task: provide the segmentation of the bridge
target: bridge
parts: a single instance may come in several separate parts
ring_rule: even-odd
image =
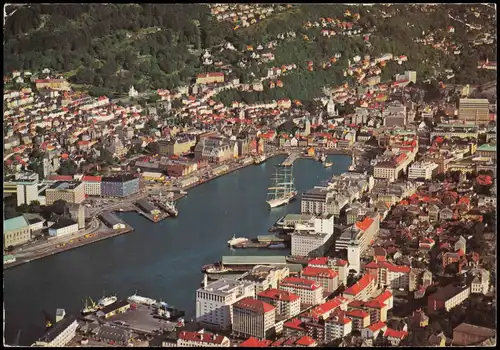
[[[297,159],[301,156],[297,153],[291,153],[285,161],[281,163],[281,166],[292,166],[296,159]]]

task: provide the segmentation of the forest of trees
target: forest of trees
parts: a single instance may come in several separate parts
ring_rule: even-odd
[[[283,43],[276,50],[276,65],[294,63],[300,66],[310,59],[316,64],[315,72],[298,71],[282,79],[285,85],[284,89],[268,90],[260,94],[229,92],[221,95],[221,101],[238,100],[247,101],[287,97],[306,101],[316,95],[324,85],[335,85],[343,80],[340,69],[334,67],[325,71],[316,66],[337,52],[343,53],[343,61],[336,64],[345,66],[345,60],[357,54],[377,55],[388,52],[399,55],[406,54],[410,60],[399,66],[388,66],[383,73],[383,79],[408,69],[417,70],[419,79],[433,74],[433,67],[452,68],[456,73],[453,83],[475,83],[492,78],[493,71],[477,70],[477,59],[496,59],[495,45],[472,46],[464,39],[468,34],[463,26],[457,26],[453,40],[464,44],[461,55],[447,55],[440,51],[413,41],[424,31],[440,36],[451,23],[446,11],[422,12],[421,7],[388,8],[383,6],[355,7],[361,16],[359,24],[373,33],[370,38],[371,46],[367,46],[360,37],[352,38],[337,37],[333,39],[320,36],[320,28],[304,29],[305,21],[317,21],[320,17],[343,18],[345,10],[353,6],[300,5],[247,28],[234,31],[231,24],[217,22],[206,5],[146,4],[126,4],[48,5],[34,4],[19,9],[8,19],[5,27],[4,72],[15,70],[39,71],[47,67],[66,74],[71,82],[86,87],[92,95],[118,95],[126,93],[132,84],[139,91],[161,88],[171,89],[187,83],[206,68],[200,66],[199,55],[202,49],[215,47],[229,41],[241,49],[244,45],[269,42],[282,32],[293,31],[298,35],[296,40]],[[243,82],[250,80],[249,72],[262,76],[267,65],[255,65],[248,69],[234,69]],[[455,16],[463,16],[463,7],[452,6]],[[234,65],[238,55],[229,52],[229,62]],[[392,14],[390,20],[380,16],[381,9]],[[310,41],[301,40],[304,33],[311,37]]]

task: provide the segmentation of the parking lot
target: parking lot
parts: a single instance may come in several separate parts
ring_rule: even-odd
[[[147,306],[137,305],[136,309],[130,309],[124,313],[115,315],[106,320],[117,325],[122,325],[126,328],[134,331],[146,333],[153,333],[159,330],[167,329],[171,330],[175,325],[175,323],[153,317],[153,309]]]

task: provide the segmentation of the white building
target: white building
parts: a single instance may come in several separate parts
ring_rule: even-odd
[[[68,316],[63,318],[58,322],[41,338],[32,346],[43,347],[65,347],[76,335],[76,330],[78,327],[78,322],[74,316]]]
[[[269,289],[274,289],[278,288],[278,284],[285,278],[289,276],[290,271],[288,267],[278,266],[273,266],[257,265],[245,276],[241,280],[253,283],[255,287],[255,296],[262,292]]]
[[[481,268],[475,268],[471,270],[471,274],[473,277],[471,283],[471,293],[474,294],[487,294],[489,290],[490,277],[490,273],[486,270]]]
[[[245,337],[255,337],[259,339],[266,339],[275,327],[276,311],[276,307],[263,301],[250,298],[245,298],[234,304],[234,321],[232,325],[232,331],[234,335]]]
[[[404,74],[396,74],[396,81],[404,81],[413,82],[415,85],[417,78],[417,72],[415,71],[405,71]]]
[[[292,233],[291,246],[291,254],[299,256],[323,256],[325,252],[329,249],[334,230],[334,216],[330,214],[318,217],[309,223],[303,224],[296,224],[295,229],[297,230]]]
[[[101,196],[101,177],[99,176],[85,176],[81,179],[84,185],[84,190],[86,195],[91,196]]]
[[[345,315],[345,311],[338,309],[333,312],[333,313],[325,322],[325,342],[330,342],[336,339],[342,338],[346,336],[352,332],[352,320]]]
[[[301,298],[297,295],[286,291],[275,289],[269,289],[258,294],[258,299],[272,305],[276,307],[276,314],[284,317],[291,318],[299,314],[301,310],[300,306],[301,304]]]
[[[224,330],[229,329],[233,321],[233,310],[232,305],[243,298],[255,296],[255,288],[252,283],[225,279],[221,279],[197,290],[196,301],[196,320],[201,323],[218,327]]]
[[[338,289],[338,273],[331,269],[324,267],[315,267],[307,266],[302,270],[300,274],[302,278],[310,279],[319,283],[323,286],[324,291],[327,291],[331,293]]]
[[[423,179],[428,180],[432,179],[433,172],[437,169],[438,169],[438,164],[431,162],[414,162],[409,168],[408,175],[408,179]]]
[[[130,95],[128,96],[132,98],[138,96],[138,93],[132,85],[131,87],[128,94]]]
[[[231,345],[230,340],[225,336],[204,332],[204,330],[199,330],[201,331],[195,332],[183,331],[179,333],[177,343],[177,347],[230,347]]]
[[[49,227],[49,234],[50,236],[54,236],[61,237],[59,236],[69,235],[78,232],[78,223],[70,219],[65,218],[61,218],[55,223]]]
[[[315,281],[302,278],[288,277],[283,280],[280,284],[279,289],[295,294],[301,297],[301,302],[304,304],[316,305],[321,303],[323,299],[323,287],[319,283]]]

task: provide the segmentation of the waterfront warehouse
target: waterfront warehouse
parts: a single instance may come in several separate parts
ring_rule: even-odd
[[[122,229],[126,227],[125,223],[113,213],[108,211],[103,213],[99,216],[102,221],[103,221],[105,225],[115,230],[120,229]]]
[[[199,177],[197,176],[192,176],[190,177],[189,177],[180,181],[179,180],[179,185],[182,189],[183,188],[196,184],[199,180]]]

